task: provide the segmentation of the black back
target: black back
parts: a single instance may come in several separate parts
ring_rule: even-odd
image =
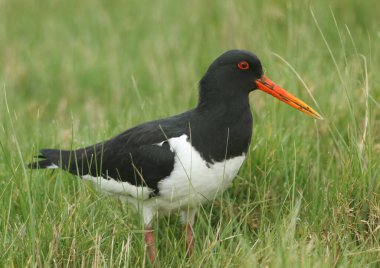
[[[248,95],[255,87],[254,81],[262,75],[262,68],[260,62],[255,55],[245,51],[232,50],[227,52],[214,61],[200,82],[200,95],[199,102],[196,108],[184,113],[164,119],[144,123],[128,130],[109,140],[84,148],[72,151],[49,149],[43,149],[40,156],[42,160],[30,164],[30,168],[44,168],[54,164],[76,175],[87,175],[109,177],[117,180],[126,181],[137,186],[146,185],[158,193],[157,184],[160,180],[170,175],[173,169],[175,160],[175,153],[171,149],[167,141],[168,139],[181,136],[185,134],[192,145],[201,155],[208,165],[241,155],[247,151],[250,143],[252,131],[252,116],[250,112]],[[235,65],[243,60],[249,62],[251,70],[239,70]]]

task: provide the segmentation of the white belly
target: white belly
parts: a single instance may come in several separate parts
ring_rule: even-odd
[[[153,190],[147,187],[135,186],[127,182],[116,181],[111,178],[94,177],[87,175],[83,176],[84,179],[91,180],[104,192],[116,195],[121,198],[130,202],[136,206],[140,202],[154,210],[159,210],[167,212],[188,207],[196,207],[205,202],[212,200],[229,186],[236,175],[245,158],[245,154],[227,160],[222,162],[216,162],[211,164],[202,159],[201,155],[195,150],[187,140],[187,136],[183,135],[176,138],[172,138],[168,140],[171,150],[176,153],[174,168],[169,176],[163,179],[158,183],[159,195],[155,197],[148,198]],[[157,144],[158,147],[163,144]]]
[[[185,207],[195,207],[204,202],[212,200],[219,194],[229,187],[233,179],[236,175],[245,158],[244,154],[240,156],[232,158],[222,162],[216,162],[212,164],[208,164],[201,156],[191,145],[187,140],[187,135],[182,135],[181,137],[169,139],[168,141],[172,149],[176,154],[175,164],[172,173],[166,178],[159,182],[158,186],[160,195],[155,200],[156,207],[163,210],[170,210]]]

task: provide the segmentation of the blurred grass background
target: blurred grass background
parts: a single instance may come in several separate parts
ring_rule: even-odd
[[[185,259],[184,241],[178,217],[174,215],[157,221],[159,257],[162,267],[250,267],[254,266],[287,267],[377,267],[380,260],[380,199],[379,195],[380,147],[380,38],[379,1],[328,0],[314,1],[187,1],[53,1],[1,0],[0,5],[0,118],[1,122],[0,139],[0,261],[2,267],[88,267],[149,266],[145,259],[142,227],[137,215],[119,201],[99,194],[89,185],[63,172],[25,170],[25,165],[39,148],[84,146],[109,138],[128,128],[145,121],[176,114],[195,106],[197,101],[197,83],[212,60],[228,49],[235,48],[251,50],[259,56],[270,78],[314,107],[324,116],[325,121],[315,121],[264,94],[257,92],[251,93],[251,106],[255,121],[253,138],[249,156],[231,188],[220,198],[202,208],[195,223],[196,251],[191,259]]]

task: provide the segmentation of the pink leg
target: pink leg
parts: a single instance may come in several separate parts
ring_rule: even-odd
[[[190,223],[186,223],[188,224],[183,225],[183,233],[184,231],[186,236],[187,252],[187,256],[190,257],[193,255],[194,249],[194,238],[191,224]]]
[[[152,265],[155,263],[155,250],[154,239],[155,241],[154,233],[151,226],[148,226],[147,230],[146,228],[145,239],[145,243],[147,247],[149,258]]]

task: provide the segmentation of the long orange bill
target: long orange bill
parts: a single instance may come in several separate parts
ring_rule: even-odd
[[[304,113],[317,119],[323,119],[321,115],[305,103],[288,92],[263,75],[263,76],[255,81],[256,84],[258,88],[259,89],[273,96],[291,106],[299,110]]]

